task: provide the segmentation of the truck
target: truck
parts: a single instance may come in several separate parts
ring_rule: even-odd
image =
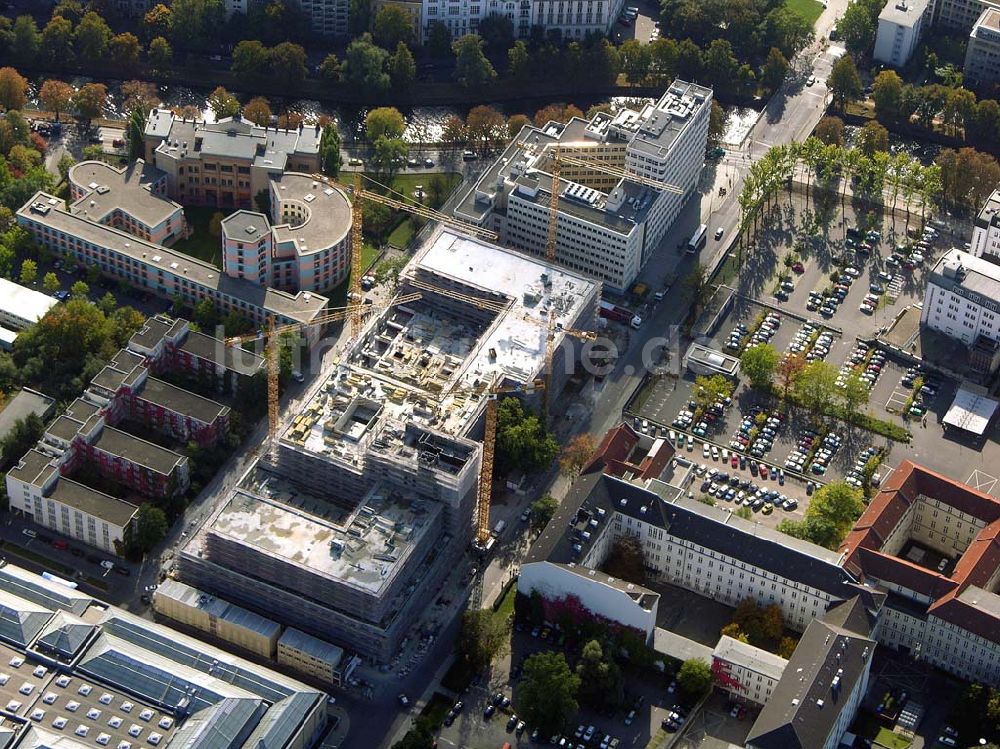
[[[639,329],[642,323],[642,318],[627,308],[601,300],[600,305],[600,317],[630,325],[633,329]]]

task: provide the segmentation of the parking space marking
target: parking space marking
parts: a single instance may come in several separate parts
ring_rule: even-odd
[[[991,495],[997,483],[998,478],[975,468],[966,483],[975,489]]]
[[[896,387],[887,400],[885,406],[885,410],[889,413],[900,413],[910,397],[910,391]]]

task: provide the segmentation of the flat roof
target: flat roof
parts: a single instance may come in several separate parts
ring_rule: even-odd
[[[46,315],[50,309],[59,304],[58,300],[48,295],[21,285],[7,279],[0,278],[0,310],[18,320],[26,320],[29,324],[36,322]]]
[[[155,279],[158,270],[194,285],[215,290],[234,301],[244,301],[249,305],[299,322],[311,322],[326,306],[329,299],[316,293],[300,291],[295,295],[224,274],[216,267],[190,256],[136,237],[118,229],[100,224],[66,210],[61,199],[40,191],[18,210],[17,214],[23,221],[42,225],[100,247],[106,248],[135,260],[142,266],[148,266],[148,278]]]
[[[951,249],[943,254],[933,268],[928,277],[928,282],[953,291],[968,298],[968,291],[974,294],[979,298],[972,300],[982,304],[1000,305],[1000,267],[984,259],[958,249]]]
[[[165,173],[140,159],[119,169],[99,161],[84,161],[71,166],[67,177],[85,193],[69,207],[71,211],[95,221],[103,221],[118,208],[150,228],[155,228],[176,214],[184,212],[180,204],[152,192],[149,185],[163,177]]]
[[[926,10],[930,0],[888,0],[879,15],[879,21],[884,21],[902,26],[912,26]]]
[[[343,658],[344,650],[335,644],[319,639],[295,628],[289,627],[280,638],[278,643],[292,649],[303,652],[336,668]]]
[[[241,209],[234,212],[223,219],[221,223],[222,232],[226,237],[238,241],[257,241],[267,234],[270,228],[270,222],[267,216],[263,213]]]
[[[33,448],[20,457],[17,464],[8,471],[17,479],[30,483],[35,483],[40,474],[49,467],[53,460],[53,458]]]
[[[105,426],[93,444],[97,448],[112,455],[120,457],[153,470],[163,475],[169,475],[174,468],[187,460],[184,456],[109,426]]]
[[[747,668],[755,672],[763,674],[776,681],[780,679],[788,663],[786,659],[775,654],[728,636],[723,635],[712,652],[712,656]]]
[[[200,358],[211,361],[244,375],[252,375],[264,369],[265,363],[264,358],[239,346],[230,346],[215,338],[196,331],[191,331],[178,348]]]
[[[277,637],[281,631],[281,625],[274,621],[172,578],[166,578],[153,594],[154,601],[160,597],[172,599],[184,605],[204,611],[210,616],[216,618],[267,637]]]
[[[178,387],[159,379],[149,376],[144,385],[137,395],[140,398],[206,424],[210,424],[229,411],[228,407],[217,402]]]
[[[996,8],[986,5],[982,14],[976,22],[975,28],[982,27],[995,32],[1000,32],[1000,11]],[[924,0],[925,4],[928,1]]]
[[[979,436],[983,435],[996,412],[1000,402],[988,396],[984,393],[977,392],[967,386],[963,386],[958,389],[951,405],[943,418],[945,424]]]
[[[38,415],[43,421],[47,419],[55,405],[55,399],[28,388],[22,388],[14,397],[7,400],[0,412],[0,438],[6,435],[13,428],[17,421],[21,420],[32,414]]]
[[[663,654],[680,661],[696,659],[711,665],[713,649],[700,643],[660,627],[655,627],[653,635],[653,648],[655,652]]]
[[[299,256],[327,249],[343,241],[351,231],[352,219],[351,205],[346,196],[341,190],[318,181],[306,174],[287,172],[271,179],[272,193],[276,193],[282,201],[292,201],[305,211],[305,220],[279,224],[273,228],[277,245],[288,242],[293,243]],[[273,215],[279,215],[279,206],[272,206]]]
[[[137,506],[95,490],[63,476],[58,479],[49,496],[53,499],[61,503],[74,508],[119,527],[125,527],[138,510]]]
[[[130,347],[134,345],[146,349],[152,349],[166,337],[175,335],[188,325],[187,320],[166,318],[160,315],[154,315],[146,320],[142,327],[130,337],[129,342]]]

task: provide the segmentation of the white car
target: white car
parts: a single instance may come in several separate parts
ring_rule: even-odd
[[[703,443],[703,448],[702,452],[705,459],[708,459],[710,456],[710,449],[708,444],[707,443]]]

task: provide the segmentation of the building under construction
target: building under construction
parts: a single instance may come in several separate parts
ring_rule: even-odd
[[[399,280],[398,296],[420,294],[419,300],[386,308],[371,317],[336,367],[319,379],[305,406],[282,422],[274,460],[254,465],[180,554],[179,575],[186,581],[380,662],[389,659],[472,539],[482,459],[483,414],[492,392],[528,386],[544,376],[547,348],[554,363],[548,397],[558,396],[583,348],[566,331],[594,329],[599,283],[566,269],[439,227],[417,252]]]

